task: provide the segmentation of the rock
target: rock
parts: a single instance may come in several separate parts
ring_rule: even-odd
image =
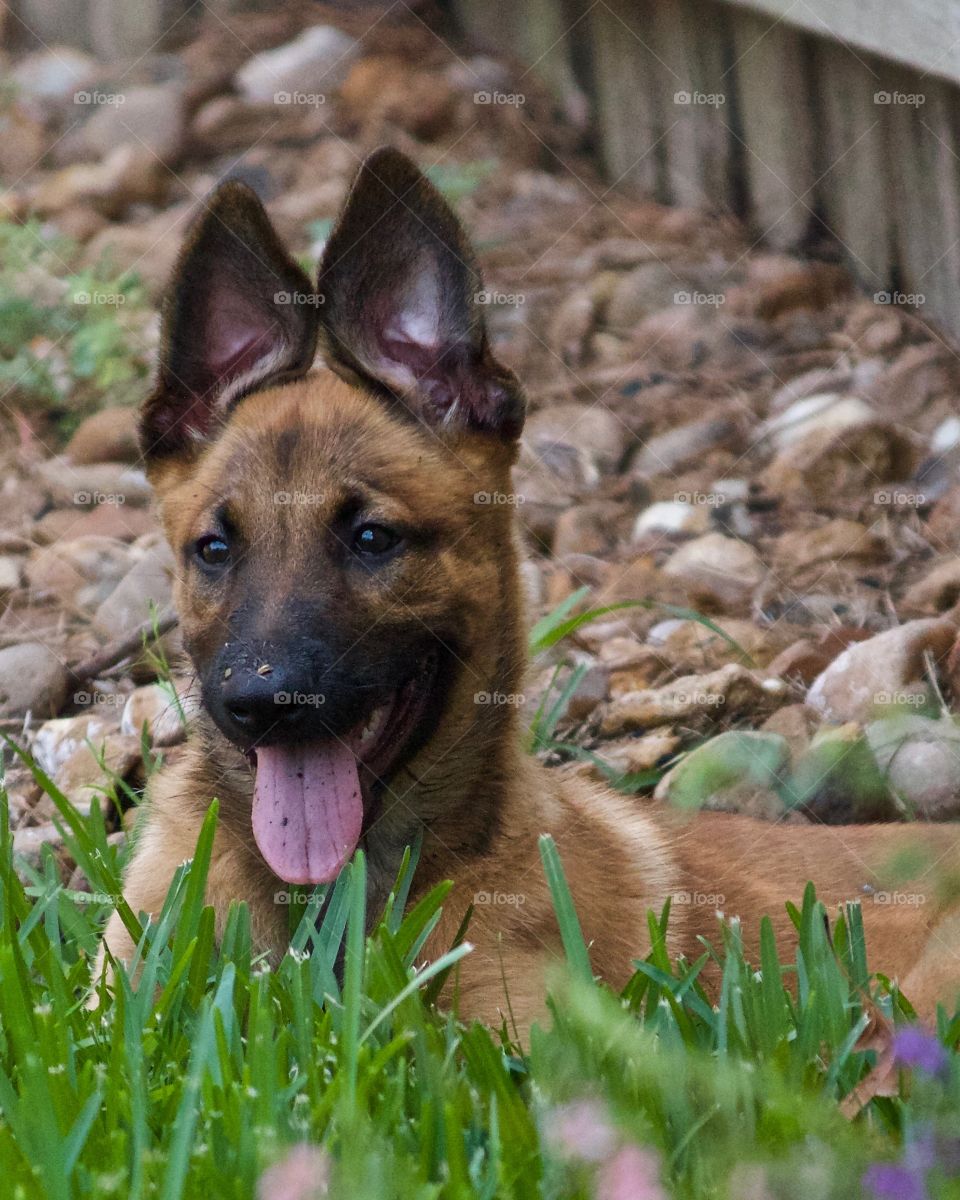
[[[106,736],[118,730],[119,705],[98,707],[96,711],[89,711],[79,715],[46,721],[36,731],[31,746],[31,751],[38,766],[51,778],[55,778],[69,759],[89,742],[100,746]],[[90,702],[91,693],[76,693],[74,703],[82,704]]]
[[[20,105],[7,103],[0,119],[0,175],[6,183],[15,184],[32,171],[45,154],[49,145],[49,135],[43,122],[33,116]]]
[[[103,504],[121,506],[147,504],[153,495],[143,471],[121,462],[97,462],[80,465],[67,462],[64,458],[58,457],[39,464],[35,469],[36,478],[43,484],[54,503],[75,506],[79,509],[89,509]]]
[[[952,488],[934,504],[926,524],[926,533],[930,541],[940,550],[948,550],[960,553],[960,485]]]
[[[943,455],[960,446],[960,417],[951,414],[935,430],[930,441],[930,452],[936,455]]]
[[[807,695],[807,704],[825,719],[836,723],[868,720],[880,706],[902,703],[914,703],[918,690],[910,685],[922,684],[925,672],[925,654],[930,653],[935,664],[948,654],[956,635],[956,628],[946,620],[930,618],[911,621],[853,645],[841,653],[814,681]]]
[[[43,847],[48,845],[56,852],[64,852],[64,846],[62,837],[56,826],[51,823],[25,827],[15,830],[13,836],[13,855],[23,860],[35,871],[41,868]]]
[[[876,419],[876,412],[867,402],[856,396],[846,396],[833,393],[816,393],[795,401],[785,410],[779,412],[761,425],[757,431],[758,440],[769,440],[778,451],[800,442],[812,432],[837,432],[868,423]]]
[[[48,547],[32,552],[27,561],[26,578],[31,589],[41,595],[49,593],[80,608],[95,607],[107,598],[130,568],[131,562],[128,546],[110,537],[87,536],[68,540],[61,540]]]
[[[676,619],[662,622],[649,631],[648,642],[659,647],[664,658],[672,664],[674,670],[693,671],[715,670],[727,663],[735,662],[750,666],[766,668],[768,663],[775,658],[791,635],[789,627],[760,628],[749,621],[726,617],[718,627],[723,633],[717,632],[699,621]]]
[[[633,657],[630,661],[610,667],[608,689],[610,697],[615,699],[628,694],[647,690],[656,687],[658,682],[670,677],[669,664],[661,654],[648,647],[640,647],[641,655]],[[600,648],[602,657],[604,644]]]
[[[588,668],[568,701],[567,716],[573,720],[582,721],[589,717],[597,707],[608,698],[609,669],[601,664],[594,664]]]
[[[97,70],[97,63],[92,57],[70,46],[57,44],[51,47],[26,54],[9,73],[19,94],[40,102],[52,112],[69,108],[78,103],[77,94],[85,83],[93,77]]]
[[[783,534],[775,541],[772,559],[774,570],[792,572],[804,567],[835,559],[852,560],[858,564],[882,561],[887,555],[888,549],[884,538],[858,521],[836,518],[813,530],[797,530]]]
[[[82,421],[73,434],[64,450],[64,457],[74,466],[108,462],[121,463],[135,463],[141,460],[137,434],[139,414],[134,407],[118,406],[101,410]]]
[[[168,608],[172,602],[172,577],[174,558],[166,543],[159,543],[132,566],[109,596],[101,603],[94,615],[93,624],[103,633],[113,638],[126,636],[151,618],[152,612]]]
[[[659,783],[654,793],[655,798],[685,809],[710,809],[745,813],[770,819],[782,815],[785,806],[780,796],[789,762],[789,748],[785,739],[773,733],[729,731],[715,737],[688,753]]]
[[[784,691],[782,683],[762,677],[737,664],[729,664],[712,673],[682,677],[660,688],[633,692],[621,696],[606,705],[601,718],[600,731],[604,736],[615,736],[628,732],[681,722],[699,727],[750,713],[766,712],[775,707]]]
[[[39,716],[50,716],[60,710],[66,698],[68,683],[67,669],[54,652],[40,643],[27,642],[0,650],[0,717],[21,717],[29,713]]]
[[[17,589],[21,583],[23,560],[20,556],[8,555],[0,555],[0,601],[4,600],[9,594]]]
[[[589,503],[572,507],[561,513],[556,522],[552,545],[554,556],[561,557],[568,554],[607,555],[612,551],[618,542],[624,517],[628,515],[625,506],[612,501],[594,501]]]
[[[188,697],[181,697],[169,687],[159,684],[149,684],[135,689],[128,697],[121,716],[120,733],[139,737],[145,726],[152,746],[163,747],[178,744],[186,738],[186,722],[196,710],[196,703]]]
[[[548,546],[552,545],[556,524],[560,515],[585,493],[593,489],[599,481],[599,473],[588,456],[575,447],[556,445],[544,448],[539,454],[526,444],[521,443],[518,465],[514,472],[514,484],[516,491],[507,502],[522,503],[520,514],[521,525],[532,534],[534,540]],[[477,492],[480,503],[492,503],[490,493]]]
[[[30,200],[36,211],[45,215],[55,215],[78,205],[89,205],[102,215],[112,219],[122,217],[130,206],[138,203],[153,204],[161,202],[170,181],[164,164],[144,147],[127,144],[116,146],[101,162],[92,164],[82,163],[67,167],[43,179],[32,192]]]
[[[600,473],[607,473],[617,470],[630,440],[630,430],[611,412],[600,404],[586,405],[574,403],[559,403],[539,410],[528,419],[523,438],[536,455],[542,458],[549,458],[551,451],[559,446],[575,448],[585,454]]]
[[[118,146],[129,145],[148,150],[159,159],[169,163],[176,162],[181,154],[184,132],[184,111],[183,90],[179,83],[173,81],[164,84],[124,88],[117,96],[122,96],[122,103],[100,105],[83,126],[83,142],[93,157],[105,157]]]
[[[682,581],[693,603],[728,610],[740,610],[747,604],[764,577],[764,569],[756,551],[745,542],[717,533],[709,533],[683,545],[670,556],[663,569],[665,575]]]
[[[876,503],[883,503],[883,484],[910,478],[917,456],[916,445],[905,431],[893,425],[879,421],[865,422],[849,425],[838,431],[826,427],[813,430],[781,451],[761,474],[760,481],[765,489],[776,495],[805,490],[810,493],[818,504],[829,505],[839,496],[865,492],[874,495]]]
[[[433,141],[451,132],[455,125],[459,105],[456,91],[441,72],[412,69],[409,63],[394,55],[363,56],[353,64],[340,90],[341,106],[366,137],[399,129],[422,141]]]
[[[634,541],[639,541],[651,533],[705,533],[710,527],[710,510],[704,505],[696,505],[683,501],[660,501],[651,505],[638,514],[633,529],[632,537]]]
[[[305,139],[322,133],[325,120],[325,104],[276,104],[272,101],[254,104],[234,95],[222,95],[210,100],[195,115],[190,128],[191,147],[193,151],[207,154],[246,150],[252,144]]]
[[[793,681],[807,689],[830,664],[832,657],[823,649],[810,639],[799,639],[781,652],[768,665],[769,673],[785,680]]]
[[[960,815],[960,729],[955,720],[947,717],[937,719],[915,714],[900,715],[872,722],[866,728],[866,736],[879,768],[885,773],[887,786],[897,795],[908,814],[932,820],[952,819]]]
[[[683,285],[678,280],[677,272],[669,265],[655,259],[637,266],[620,277],[612,290],[606,312],[606,323],[613,332],[628,334],[647,316],[672,304],[678,291],[683,291]]]
[[[597,749],[596,753],[612,771],[627,775],[649,772],[661,767],[675,755],[682,743],[681,738],[668,726],[647,734],[613,741],[604,741]],[[596,777],[609,783],[609,774],[596,769]]]
[[[943,613],[952,608],[960,601],[960,557],[951,557],[936,562],[926,575],[907,590],[902,599],[903,608],[913,611],[935,614]]]
[[[359,51],[359,43],[353,38],[332,26],[317,25],[309,28],[298,38],[274,49],[262,52],[247,61],[236,74],[235,83],[240,94],[249,101],[287,103],[292,101],[275,98],[300,94],[322,94],[337,89],[344,80]]]
[[[94,799],[103,807],[104,795],[110,791],[118,779],[123,779],[141,763],[141,746],[139,737],[114,733],[109,733],[92,745],[83,745],[67,758],[56,774],[55,783],[79,810],[88,812]]]
[[[778,709],[767,718],[760,727],[761,732],[777,734],[786,740],[793,763],[810,745],[813,728],[812,714],[803,704],[790,704]]]
[[[898,819],[901,815],[859,723],[851,722],[816,734],[807,750],[801,754],[790,777],[786,793],[789,803],[823,824],[840,824]]]
[[[739,439],[739,428],[735,421],[726,417],[710,417],[679,426],[648,440],[641,448],[631,463],[631,468],[643,475],[652,476],[674,473],[686,467],[699,463],[706,454],[719,447],[735,450]]]

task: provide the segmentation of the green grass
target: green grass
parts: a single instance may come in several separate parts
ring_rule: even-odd
[[[447,895],[441,886],[404,915],[416,855],[407,860],[393,896],[369,937],[365,937],[365,869],[362,853],[333,886],[319,921],[323,888],[307,898],[288,955],[272,971],[253,954],[246,906],[232,909],[219,947],[202,891],[217,813],[212,806],[192,863],[180,868],[160,918],[142,932],[138,987],[121,972],[115,992],[102,988],[100,1009],[84,1007],[90,962],[123,865],[98,812],[80,818],[50,782],[37,773],[60,812],[68,848],[90,877],[93,896],[65,891],[52,853],[37,871],[15,871],[5,815],[0,820],[0,1166],[4,1197],[37,1197],[254,1197],[259,1174],[298,1142],[318,1143],[330,1158],[333,1196],[365,1199],[592,1197],[598,1167],[555,1144],[567,1105],[587,1101],[622,1141],[650,1148],[666,1196],[739,1198],[755,1176],[773,1197],[858,1197],[860,1177],[873,1161],[894,1160],[931,1137],[950,1140],[960,1100],[960,1074],[954,1054],[942,1079],[902,1073],[896,1095],[873,1098],[852,1121],[837,1106],[864,1079],[877,1057],[861,1040],[874,1005],[897,1023],[912,1018],[907,1000],[868,973],[860,914],[855,907],[828,928],[811,888],[792,914],[799,931],[798,955],[789,964],[778,961],[767,925],[760,965],[746,962],[736,923],[723,923],[697,963],[671,962],[663,946],[670,913],[650,914],[652,950],[620,997],[594,982],[556,848],[547,838],[540,849],[560,922],[567,964],[557,966],[549,1017],[521,1047],[503,1031],[464,1026],[434,1004],[440,987],[470,947],[463,943],[420,973],[413,965]],[[712,1005],[698,979],[712,959],[722,974],[719,1002]],[[931,1175],[931,1196],[960,1196],[960,1185]],[[953,1044],[960,1026],[942,1019],[940,1038]],[[128,926],[139,935],[138,915],[125,911]]]

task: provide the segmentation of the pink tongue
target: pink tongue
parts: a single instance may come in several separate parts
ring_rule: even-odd
[[[280,878],[292,884],[317,884],[332,881],[350,858],[360,839],[363,810],[356,758],[349,749],[334,739],[320,744],[258,748],[252,819],[255,840],[270,869]]]

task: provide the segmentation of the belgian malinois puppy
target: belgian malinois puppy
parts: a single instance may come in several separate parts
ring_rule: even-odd
[[[472,251],[446,201],[404,156],[386,148],[364,162],[326,249],[316,286],[287,255],[256,196],[236,181],[220,185],[191,229],[165,302],[159,376],[142,416],[142,445],[167,537],[179,564],[176,596],[185,644],[199,681],[202,709],[184,758],[155,779],[141,820],[125,893],[135,912],[158,913],[177,865],[192,855],[202,819],[214,796],[221,812],[206,895],[222,927],[231,900],[248,902],[256,946],[279,958],[288,942],[288,911],[275,899],[288,885],[330,882],[362,845],[369,861],[369,912],[376,914],[396,875],[405,846],[424,835],[415,893],[448,878],[456,882],[427,952],[448,949],[468,905],[477,901],[469,936],[475,947],[459,967],[459,1012],[495,1023],[509,1011],[522,1029],[544,1010],[544,969],[561,955],[558,930],[539,860],[538,834],[551,833],[558,845],[597,974],[618,986],[631,975],[631,961],[647,953],[647,912],[675,896],[669,950],[695,957],[699,935],[716,936],[715,907],[741,918],[749,947],[766,912],[786,945],[793,932],[783,907],[812,878],[827,904],[862,899],[874,966],[898,978],[922,1009],[953,998],[960,972],[960,926],[934,892],[932,864],[958,855],[954,827],[781,827],[731,815],[703,814],[684,821],[562,771],[546,769],[523,750],[518,706],[477,701],[518,696],[525,670],[525,620],[518,577],[519,541],[515,506],[482,501],[507,496],[526,404],[519,383],[491,354],[484,327],[480,277]],[[914,904],[870,902],[892,853],[909,842],[927,850],[914,882],[898,885]],[[134,947],[115,915],[105,935],[112,956],[129,961]],[[326,368],[312,370],[319,342]]]

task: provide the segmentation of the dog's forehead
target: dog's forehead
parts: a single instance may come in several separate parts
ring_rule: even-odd
[[[326,373],[253,395],[238,403],[218,443],[201,468],[207,486],[218,492],[242,492],[251,497],[294,491],[328,496],[330,501],[347,494],[389,497],[415,510],[448,506],[458,493],[476,491],[476,465],[470,461],[469,452],[453,453],[431,431],[388,411],[383,401]]]

